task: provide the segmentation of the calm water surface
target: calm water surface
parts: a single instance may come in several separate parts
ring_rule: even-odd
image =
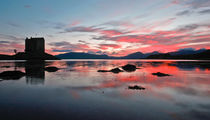
[[[35,62],[17,61],[0,61],[0,72],[7,71],[15,71],[15,70],[24,72],[27,75],[15,80],[8,80],[0,79],[0,116],[2,120],[210,120],[210,61],[177,61],[173,60],[169,61],[165,60],[65,60],[61,61],[49,61],[34,63]],[[97,72],[98,69],[107,70],[129,64],[133,64],[140,68],[133,72],[122,72],[117,74],[108,72],[104,73]],[[55,66],[61,69],[55,72],[48,72],[43,69],[49,66]],[[144,90],[131,90],[127,87],[131,85],[137,85],[147,88]],[[169,74],[173,76],[159,77],[151,74],[156,72],[160,72]]]

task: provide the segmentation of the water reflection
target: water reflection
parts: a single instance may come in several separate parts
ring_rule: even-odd
[[[46,67],[49,68],[46,70],[49,71],[50,69],[51,68],[58,69],[55,67],[47,67],[48,66],[49,66],[54,62],[47,62],[43,60],[38,61],[38,60],[33,61],[33,60],[31,61],[23,61],[5,62],[0,62],[1,71],[0,76],[1,81],[6,80],[20,80],[24,75],[26,79],[26,83],[30,85],[38,85],[42,84],[43,86],[45,79],[45,75]],[[55,72],[54,70],[53,72]]]
[[[72,61],[45,61],[33,62],[29,61],[9,62],[0,62],[0,72],[7,71],[21,71],[27,74],[26,76],[21,78],[17,81],[4,81],[0,82],[0,108],[0,115],[2,113],[3,117],[10,118],[10,116],[21,119],[29,119],[29,116],[35,116],[34,119],[54,119],[56,120],[61,118],[65,120],[70,119],[91,119],[95,120],[102,119],[116,119],[127,120],[131,118],[135,120],[139,120],[139,118],[148,120],[153,119],[167,119],[171,120],[182,119],[198,120],[196,119],[207,120],[210,118],[210,86],[210,63],[203,61],[170,61],[124,60],[76,60]],[[131,72],[121,72],[117,74],[109,72],[102,73],[96,72],[99,70],[110,70],[114,68],[119,68],[127,64],[135,65],[138,69]],[[55,72],[48,72],[44,70],[51,65],[60,69]],[[158,72],[171,75],[162,77],[155,76],[151,73],[158,73]],[[10,111],[12,110],[16,112],[10,114],[5,111]],[[132,90],[137,88],[139,89],[146,88],[143,90]],[[33,85],[42,85],[40,86],[30,86]],[[9,105],[14,105],[13,108]],[[28,116],[23,115],[27,113]],[[48,115],[46,116],[46,110]]]
[[[199,61],[190,61],[192,62],[183,61],[179,62],[181,61],[178,62],[174,62],[170,64],[169,65],[178,67],[179,69],[190,70],[195,70],[197,68],[201,69],[199,70],[204,70],[208,69],[209,71],[210,67],[209,61],[201,61],[203,62]]]
[[[45,78],[45,69],[44,71],[45,65],[45,61],[26,61],[25,64],[26,80],[27,85],[28,84],[35,85],[40,84],[44,84]]]

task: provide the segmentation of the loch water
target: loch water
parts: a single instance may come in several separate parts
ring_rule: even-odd
[[[0,118],[3,120],[210,120],[210,61],[186,60],[92,60],[69,60],[47,61],[0,61],[0,73],[7,71],[20,71],[26,74],[15,78],[8,76],[7,79],[0,77]],[[117,73],[107,72],[96,72],[99,70],[109,70],[117,67],[121,69],[122,66],[127,64],[132,64],[139,68],[134,71]],[[136,85],[146,88],[141,90],[129,89],[129,86],[133,86]],[[59,70],[51,71],[47,71],[46,68],[51,66],[59,68]],[[151,74],[159,72],[171,75],[169,76],[158,76]]]

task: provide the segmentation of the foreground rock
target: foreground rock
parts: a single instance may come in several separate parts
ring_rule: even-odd
[[[162,72],[158,72],[156,73],[152,73],[152,75],[155,75],[159,77],[170,76],[172,76],[170,74],[160,73]]]
[[[137,69],[135,65],[128,64],[124,66],[122,66],[122,69],[128,72],[132,72],[136,70]]]
[[[137,90],[145,90],[146,88],[139,86],[135,85],[133,86],[128,86],[128,89]]]
[[[115,69],[107,70],[99,70],[96,72],[108,72],[117,73],[124,72],[118,68],[113,68]]]
[[[24,74],[26,73],[19,71],[5,71],[1,73],[0,74],[0,79],[7,80],[17,80],[26,75]]]
[[[45,71],[50,72],[55,72],[59,70],[59,68],[55,67],[47,67],[46,66]]]
[[[10,68],[10,66],[1,66],[1,68]]]
[[[118,68],[113,68],[115,69],[112,69],[109,71],[115,73],[124,72]]]
[[[99,70],[96,72],[110,72],[110,70]]]

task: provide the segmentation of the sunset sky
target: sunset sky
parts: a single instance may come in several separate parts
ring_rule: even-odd
[[[97,54],[107,54],[113,56],[121,56],[140,51],[144,53],[155,51],[164,52],[169,52],[184,48],[193,48],[198,49],[203,48],[210,49],[210,0],[0,0],[0,54],[13,54],[13,50],[16,49],[20,52],[24,51],[24,41],[26,37],[45,37],[46,52],[56,55],[67,52],[85,52]]]

